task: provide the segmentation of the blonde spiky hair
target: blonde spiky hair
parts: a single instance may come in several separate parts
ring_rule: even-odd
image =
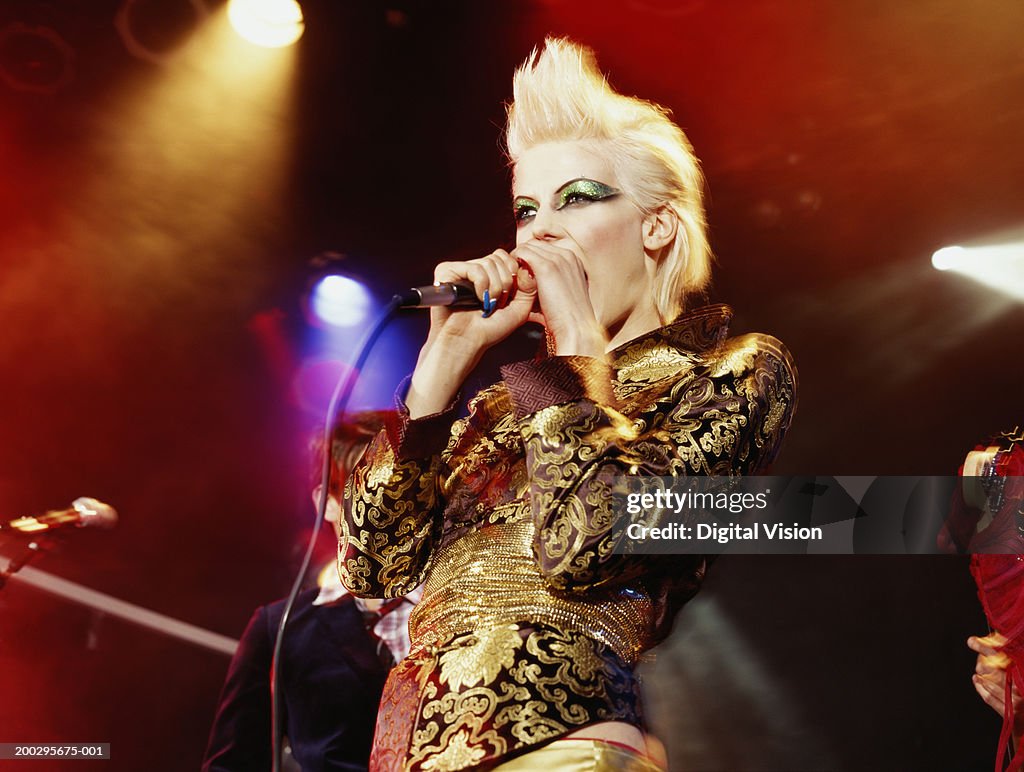
[[[663,323],[673,321],[684,309],[686,295],[702,291],[709,283],[711,259],[703,200],[703,177],[689,141],[682,130],[669,118],[668,111],[649,101],[620,94],[611,88],[598,68],[593,51],[563,38],[546,38],[543,50],[535,49],[513,76],[513,102],[509,105],[506,138],[507,153],[513,165],[524,151],[540,143],[575,140],[598,142],[609,155],[624,194],[646,215],[668,206],[679,222],[675,238],[660,254],[655,279],[655,305]]]

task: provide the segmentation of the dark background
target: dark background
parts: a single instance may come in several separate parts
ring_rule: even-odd
[[[71,80],[53,94],[24,91],[0,80],[0,507],[3,519],[64,506],[80,494],[109,500],[122,514],[117,531],[72,533],[35,567],[223,634],[238,636],[254,606],[285,594],[311,521],[308,443],[325,401],[321,376],[351,349],[354,333],[333,337],[305,322],[301,298],[326,261],[363,278],[382,300],[397,288],[429,281],[435,261],[483,254],[512,240],[507,171],[498,143],[513,67],[549,32],[591,44],[615,87],[665,104],[688,133],[704,166],[716,269],[710,298],[736,307],[735,331],[769,331],[788,343],[801,371],[800,407],[776,474],[950,474],[980,438],[1022,421],[1022,301],[929,264],[935,248],[1024,238],[1024,6],[1016,0],[885,2],[752,1],[744,3],[556,0],[518,3],[306,0],[306,36],[288,52],[225,53],[189,30],[189,3],[168,2],[142,27],[161,47],[193,35],[191,48],[160,64],[130,56],[113,26],[119,1],[0,4],[0,21],[58,32],[72,53]],[[645,674],[655,726],[668,745],[674,769],[985,769],[992,763],[999,721],[974,695],[966,636],[986,629],[963,557],[725,557]],[[196,768],[228,659],[13,582],[0,593],[0,741],[112,742],[114,770]],[[381,407],[416,357],[424,320],[411,318],[389,333],[356,401]],[[0,46],[0,64],[38,80],[53,61]],[[534,345],[525,335],[507,346],[510,357]],[[19,544],[6,540],[0,554],[15,555]]]

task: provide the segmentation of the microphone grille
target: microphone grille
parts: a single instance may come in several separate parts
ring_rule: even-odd
[[[111,529],[117,524],[118,518],[116,510],[109,505],[91,497],[81,497],[72,502],[72,507],[81,514],[80,527],[94,527],[104,529]]]

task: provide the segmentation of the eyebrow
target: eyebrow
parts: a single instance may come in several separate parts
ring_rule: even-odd
[[[563,193],[565,189],[578,182],[585,181],[598,183],[603,185],[606,183],[599,183],[599,181],[588,177],[581,176],[572,179],[566,182],[557,189],[554,193],[556,197]]]

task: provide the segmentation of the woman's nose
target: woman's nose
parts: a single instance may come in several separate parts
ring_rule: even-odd
[[[528,238],[543,240],[555,240],[564,236],[564,230],[560,227],[559,222],[558,212],[544,206],[535,213],[530,223]]]

